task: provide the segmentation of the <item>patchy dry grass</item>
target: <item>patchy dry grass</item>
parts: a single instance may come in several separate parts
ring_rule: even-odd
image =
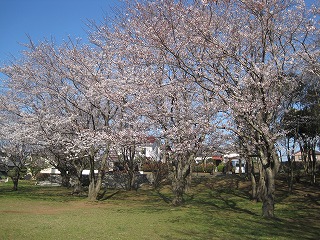
[[[318,187],[312,187],[301,184],[295,186],[294,194],[289,195],[283,182],[278,182],[276,213],[277,218],[272,220],[261,218],[261,204],[249,201],[249,183],[236,176],[225,176],[221,177],[209,178],[203,177],[195,178],[192,189],[186,194],[184,207],[172,207],[169,202],[172,196],[168,186],[164,187],[158,191],[145,187],[135,192],[115,191],[110,190],[100,202],[89,202],[83,197],[71,196],[69,190],[59,187],[40,187],[23,181],[18,192],[12,192],[10,183],[0,183],[0,204],[1,224],[0,239],[319,239],[320,227],[320,191]]]

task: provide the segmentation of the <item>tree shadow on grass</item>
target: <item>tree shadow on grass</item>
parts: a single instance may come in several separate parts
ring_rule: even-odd
[[[230,210],[235,212],[244,213],[253,216],[261,216],[256,213],[245,208],[240,208],[238,202],[249,201],[250,195],[245,183],[244,179],[238,176],[232,175],[224,175],[222,176],[204,180],[203,183],[197,182],[198,190],[193,194],[186,194],[189,203],[194,205],[196,204],[200,206],[205,205],[209,207],[212,207],[218,210]],[[240,184],[245,187],[240,188]]]
[[[235,194],[229,193],[226,194],[229,196],[223,196],[223,191],[215,190],[217,191],[212,191],[207,193],[207,196],[200,197],[202,193],[190,195],[185,195],[189,197],[188,198],[187,202],[192,205],[197,205],[200,207],[205,205],[205,206],[219,210],[230,210],[234,212],[243,213],[254,216],[258,216],[260,215],[256,213],[244,208],[242,208],[238,206],[236,201],[229,198],[233,197],[237,197],[242,198]]]
[[[225,206],[226,206],[234,211],[241,212],[239,213],[244,213],[255,216],[259,215],[247,209],[242,208],[238,207],[236,202],[233,200],[231,200],[222,196],[218,190],[218,195],[217,193],[216,198],[223,202],[224,202]],[[235,196],[239,197],[236,195],[235,195]]]
[[[159,197],[165,202],[169,204],[170,202],[171,204],[172,200],[160,192],[160,190],[157,190],[156,192]]]
[[[112,198],[113,196],[117,195],[120,191],[121,190],[117,190],[117,191],[112,193],[108,195],[106,195],[107,190],[104,190],[100,195],[99,193],[98,200],[101,201],[105,201]]]

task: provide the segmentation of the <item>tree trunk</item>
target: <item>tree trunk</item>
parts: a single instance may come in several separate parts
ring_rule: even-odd
[[[62,183],[61,181],[62,186],[66,187],[70,187],[70,177],[67,172],[65,168],[58,168],[57,166],[57,168],[60,172]]]
[[[316,183],[316,159],[317,161],[316,156],[315,146],[313,147],[312,148],[311,153],[312,165],[311,180],[312,185],[315,185]]]
[[[289,160],[288,158],[289,168],[289,170],[288,175],[289,173],[288,180],[288,187],[289,193],[292,193],[293,189],[293,188],[294,172],[292,159]]]
[[[265,175],[265,188],[261,195],[262,199],[263,206],[262,207],[262,213],[263,217],[270,218],[274,217],[274,213],[275,195],[275,174],[273,173],[274,171],[270,168],[268,168],[264,171]]]
[[[11,178],[13,182],[13,190],[16,191],[18,190],[18,186],[19,176],[13,176],[15,177],[11,177]]]
[[[75,166],[74,169],[72,176],[74,176],[71,178],[72,180],[73,194],[81,194],[83,192],[83,188],[82,175],[83,167],[79,166]]]
[[[83,191],[82,173],[85,167],[86,160],[85,158],[81,158],[73,161],[73,168],[72,175],[74,176],[73,179],[73,194],[81,194]]]
[[[191,190],[192,176],[192,171],[193,173],[192,169],[192,165],[190,163],[190,167],[189,171],[190,171],[187,177],[186,178],[186,185],[185,192],[187,192]]]
[[[137,190],[138,188],[136,179],[136,175],[138,168],[137,162],[135,160],[135,145],[129,147],[125,147],[122,149],[122,153],[125,165],[125,168],[127,172],[127,180],[126,189],[129,190]]]
[[[81,194],[83,190],[82,184],[81,180],[77,177],[76,176],[73,180],[73,192],[71,193],[76,194]]]
[[[248,160],[248,162],[247,160],[248,175],[250,170],[250,174],[249,177],[250,175],[251,185],[251,196],[252,200],[257,200],[257,186],[255,173],[254,168],[254,164],[253,160]]]
[[[101,189],[103,179],[104,175],[104,171],[99,169],[98,173],[96,177],[96,181],[90,181],[89,187],[88,198],[89,201],[94,201],[99,200],[99,193]]]
[[[258,164],[259,176],[258,187],[257,185],[256,192],[256,196],[255,200],[260,202],[261,200],[262,202],[262,195],[261,197],[263,190],[264,192],[265,184],[265,177],[263,173],[262,163],[261,159],[260,159],[257,164]]]
[[[13,185],[13,190],[16,191],[18,190],[18,183],[20,176],[20,168],[16,166],[13,169],[8,171],[8,176],[12,179]]]
[[[176,156],[176,160],[173,163],[172,189],[174,196],[172,203],[175,206],[181,205],[184,201],[183,196],[187,187],[187,178],[190,176],[191,172],[191,166],[190,159],[192,159],[193,155],[188,153],[186,156],[179,154]]]
[[[135,171],[131,170],[133,169],[128,169],[127,174],[128,177],[126,189],[131,191],[132,190],[137,190],[138,188],[136,179],[136,175]]]
[[[239,162],[238,160],[239,164],[239,176],[243,175],[242,174],[242,161],[239,157]]]
[[[251,181],[251,188],[252,188],[251,192],[252,196],[251,195],[253,201],[254,199],[256,202],[257,198],[257,186],[255,176],[253,172],[250,173]]]
[[[262,213],[263,217],[270,218],[274,217],[275,192],[275,178],[277,171],[278,173],[279,165],[279,160],[275,151],[274,147],[273,146],[268,148],[267,147],[265,151],[260,151],[261,160],[262,164],[262,170],[260,173],[260,181],[262,182],[259,182],[260,190],[259,194],[261,198],[263,204],[262,207]]]
[[[96,176],[94,172],[95,168],[94,159],[94,155],[92,152],[91,154],[89,162],[90,166],[90,170],[89,179],[90,180],[88,192],[88,200],[90,201],[94,201],[98,200],[99,196],[99,194],[102,184],[103,178],[104,178],[107,165],[107,159],[109,154],[109,150],[107,149],[101,159],[100,165],[97,176]]]
[[[174,196],[173,201],[172,199],[172,204],[175,206],[177,206],[181,205],[184,201],[183,197],[185,189],[185,180],[183,179],[178,178],[174,178],[174,180],[172,182],[172,188]]]
[[[97,191],[98,188],[95,182],[96,181],[90,181],[89,187],[88,190],[88,200],[91,201],[96,201],[98,199],[98,195],[99,191]],[[100,188],[99,189],[100,191]]]

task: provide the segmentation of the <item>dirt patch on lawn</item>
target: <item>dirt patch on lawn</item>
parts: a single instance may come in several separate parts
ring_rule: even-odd
[[[83,209],[95,208],[106,207],[109,205],[105,203],[95,202],[94,203],[83,201],[71,201],[64,203],[65,202],[53,203],[43,202],[43,203],[28,201],[23,201],[21,202],[11,202],[7,204],[3,202],[0,203],[0,214],[21,214],[44,215],[52,215],[59,214],[65,212]]]

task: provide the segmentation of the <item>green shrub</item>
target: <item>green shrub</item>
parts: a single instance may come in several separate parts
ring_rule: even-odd
[[[218,172],[223,172],[223,170],[225,166],[224,164],[220,163],[217,167]]]
[[[213,172],[214,168],[215,170],[215,165],[211,164],[207,164],[206,166],[203,164],[197,164],[199,165],[195,165],[194,168],[194,172],[202,172],[209,173]]]

